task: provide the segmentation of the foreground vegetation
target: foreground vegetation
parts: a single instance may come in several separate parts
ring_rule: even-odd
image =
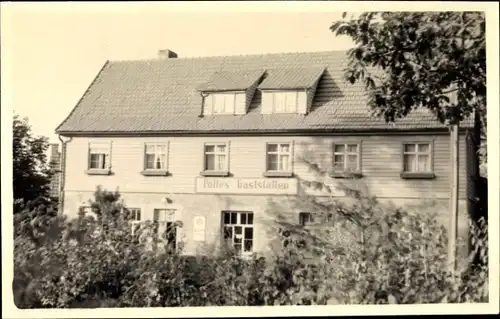
[[[155,234],[155,226],[152,222],[133,232],[128,221],[127,211],[121,203],[119,193],[97,190],[92,206],[96,218],[80,214],[77,219],[68,221],[46,206],[27,207],[15,214],[14,280],[13,285],[16,305],[21,308],[62,307],[143,307],[176,306],[272,305],[349,304],[468,302],[488,302],[487,235],[485,224],[471,226],[474,247],[481,262],[457,275],[446,272],[446,231],[430,217],[410,214],[396,208],[375,214],[382,206],[373,199],[353,194],[357,201],[352,205],[331,207],[341,216],[350,216],[350,227],[361,240],[346,246],[335,240],[328,240],[328,225],[318,230],[290,225],[281,227],[277,237],[282,247],[272,254],[243,258],[223,247],[206,256],[186,257],[179,251],[169,250]]]

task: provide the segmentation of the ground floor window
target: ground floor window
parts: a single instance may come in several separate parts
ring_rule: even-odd
[[[156,225],[156,232],[160,239],[167,241],[168,247],[172,250],[176,250],[177,232],[177,228],[175,224],[175,209],[154,209],[154,216],[153,220]]]
[[[233,246],[236,251],[243,253],[249,253],[253,251],[254,225],[254,216],[253,212],[231,211],[222,211],[223,231],[223,237],[226,242]]]

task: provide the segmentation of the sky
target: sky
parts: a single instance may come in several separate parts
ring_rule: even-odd
[[[59,141],[54,131],[71,111],[106,61],[156,58],[158,49],[171,49],[181,57],[311,51],[336,50],[348,49],[353,45],[349,38],[335,36],[329,29],[332,23],[342,17],[341,7],[338,12],[278,12],[274,11],[262,12],[223,12],[219,10],[195,11],[179,10],[173,5],[126,6],[122,2],[121,6],[102,5],[84,6],[51,4],[42,6],[30,5],[12,7],[3,24],[4,47],[2,54],[10,57],[9,71],[6,76],[11,85],[11,101],[14,112],[28,118],[34,132],[49,137],[51,142]]]

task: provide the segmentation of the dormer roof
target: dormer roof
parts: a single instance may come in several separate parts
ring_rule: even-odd
[[[325,70],[325,67],[309,67],[305,68],[284,68],[267,70],[267,76],[257,88],[261,90],[277,90],[306,89],[312,88],[319,79]]]
[[[204,92],[212,92],[235,91],[244,91],[248,89],[258,82],[266,70],[260,69],[257,70],[246,70],[224,71],[218,71],[213,74],[208,81],[198,86],[197,89]]]

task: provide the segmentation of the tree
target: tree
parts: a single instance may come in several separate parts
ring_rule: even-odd
[[[374,113],[390,121],[404,117],[417,108],[424,107],[434,113],[440,122],[454,124],[474,114],[475,118],[475,137],[479,144],[481,132],[486,125],[486,86],[485,21],[484,14],[480,12],[369,12],[350,19],[336,22],[330,28],[335,34],[349,36],[355,42],[355,47],[348,52],[349,64],[345,74],[347,79],[352,83],[363,81],[369,92],[369,103]],[[452,92],[457,98],[449,99]]]
[[[50,178],[53,173],[49,166],[46,153],[48,149],[48,138],[43,136],[36,136],[33,134],[27,118],[22,119],[16,114],[13,120],[13,183],[14,203],[16,207],[29,202],[38,201],[47,201],[49,198],[49,190]]]
[[[355,47],[348,52],[349,62],[345,76],[352,83],[360,81],[364,83],[368,91],[368,103],[376,115],[384,117],[386,121],[393,121],[406,116],[418,108],[425,108],[431,111],[441,123],[449,124],[451,129],[452,171],[452,197],[449,249],[450,265],[455,265],[454,252],[456,236],[456,225],[458,210],[458,127],[461,121],[473,116],[474,120],[473,140],[478,164],[480,154],[487,155],[484,150],[478,152],[486,122],[486,58],[485,21],[484,14],[480,12],[368,12],[344,21],[337,21],[330,28],[337,35],[347,35],[355,42]]]

